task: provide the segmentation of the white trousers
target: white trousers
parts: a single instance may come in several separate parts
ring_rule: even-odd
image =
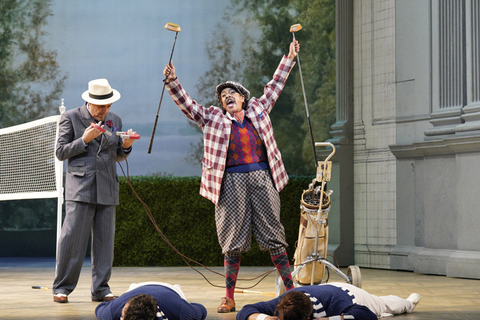
[[[376,296],[368,292],[353,285],[346,283],[332,282],[334,283],[326,283],[320,285],[333,285],[342,289],[355,297],[353,302],[367,307],[379,317],[386,317],[406,313],[411,313],[415,307],[412,302],[394,295],[384,296]]]

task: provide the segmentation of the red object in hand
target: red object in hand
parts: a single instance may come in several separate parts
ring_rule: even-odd
[[[92,122],[91,124],[95,129],[99,130],[103,133],[104,133],[109,136],[112,136],[112,133],[101,127],[95,123]]]
[[[140,139],[140,135],[138,134],[134,134],[132,135],[127,135],[128,137],[128,139],[136,139],[134,140]]]
[[[91,122],[91,124],[95,129],[99,130],[103,133],[107,132],[106,131],[106,130],[95,123]]]
[[[135,140],[140,139],[140,135],[136,133],[134,134],[129,134],[126,132],[121,132],[117,131],[116,134],[122,138],[125,139],[133,139]]]

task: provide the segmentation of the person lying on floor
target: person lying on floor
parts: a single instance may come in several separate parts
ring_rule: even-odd
[[[334,319],[375,320],[379,318],[405,313],[411,313],[420,300],[420,295],[413,293],[406,299],[391,295],[380,297],[370,294],[366,291],[350,284],[333,282],[317,285],[298,287],[289,291],[273,300],[247,305],[243,307],[236,317],[237,320],[296,320],[319,319],[329,319],[327,317],[342,316]]]
[[[143,282],[145,283],[132,284],[126,293],[114,300],[99,304],[95,310],[96,317],[100,320],[136,320],[140,319],[153,320],[202,320],[206,318],[207,312],[206,308],[202,305],[197,303],[188,303],[184,294],[179,285],[173,285],[161,282]]]

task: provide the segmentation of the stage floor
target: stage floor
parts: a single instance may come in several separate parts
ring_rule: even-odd
[[[90,269],[88,260],[84,265],[77,288],[69,297],[69,303],[65,304],[53,303],[51,290],[32,289],[32,285],[51,288],[55,270],[54,259],[0,258],[0,319],[95,319],[94,311],[98,303],[90,301]],[[419,293],[423,298],[412,314],[395,316],[395,319],[423,320],[428,319],[480,319],[480,280],[462,279],[395,271],[361,268],[363,288],[374,295],[395,295],[406,297],[413,292]],[[235,319],[236,313],[224,314],[216,314],[216,309],[225,293],[225,289],[212,287],[201,275],[188,267],[115,267],[110,282],[113,293],[119,295],[126,291],[132,282],[159,281],[181,285],[189,301],[203,304],[208,310],[207,319]],[[274,295],[247,293],[236,293],[237,310],[246,304],[272,299]],[[245,279],[255,277],[274,268],[273,267],[242,267],[238,278]],[[274,293],[275,272],[271,274],[252,290],[267,293]],[[199,269],[210,281],[217,285],[224,285],[224,278],[203,269]],[[246,287],[254,284],[254,282],[239,280],[237,287]],[[330,281],[344,281],[337,276],[333,275]],[[213,270],[223,273],[223,268],[216,266]]]

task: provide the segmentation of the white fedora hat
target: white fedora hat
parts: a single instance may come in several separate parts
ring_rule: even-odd
[[[82,94],[82,99],[90,103],[98,105],[107,105],[112,103],[120,99],[121,95],[117,90],[111,88],[110,84],[109,84],[107,79],[97,79],[89,81],[88,86],[88,90]]]

